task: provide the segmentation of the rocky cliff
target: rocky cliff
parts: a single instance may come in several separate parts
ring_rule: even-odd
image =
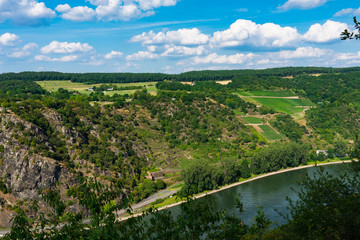
[[[19,201],[29,199],[42,200],[38,192],[40,189],[53,188],[59,182],[65,183],[64,187],[68,186],[75,182],[69,170],[56,160],[36,154],[31,152],[31,146],[19,143],[19,139],[27,134],[26,139],[30,139],[35,136],[42,141],[49,145],[48,140],[43,130],[33,124],[22,120],[17,116],[11,113],[1,113],[0,138],[0,180],[3,184],[3,191],[0,196],[0,207],[2,211],[0,213],[0,227],[8,227],[12,215],[7,206],[13,206]]]

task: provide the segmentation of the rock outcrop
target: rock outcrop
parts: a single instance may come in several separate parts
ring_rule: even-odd
[[[0,227],[10,227],[9,221],[12,217],[12,212],[7,210],[6,205],[11,206],[15,205],[20,200],[34,199],[41,202],[41,197],[38,190],[56,187],[57,182],[64,182],[68,186],[75,182],[70,172],[57,161],[53,159],[29,152],[30,147],[19,143],[16,137],[22,134],[15,126],[22,126],[23,132],[28,132],[42,141],[46,142],[47,138],[42,129],[28,122],[22,120],[14,114],[1,114],[0,135],[0,180],[7,189],[6,193],[1,193],[0,198],[0,220]]]

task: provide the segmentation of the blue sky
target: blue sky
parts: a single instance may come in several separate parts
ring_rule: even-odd
[[[360,2],[353,0],[342,1],[338,0],[255,0],[251,1],[235,0],[153,0],[55,0],[48,1],[34,0],[0,0],[0,72],[41,71],[86,72],[153,72],[176,73],[194,70],[219,69],[258,69],[289,66],[308,66],[343,67],[360,65],[360,41],[341,41],[339,37],[342,30],[353,26],[352,16],[360,16]]]

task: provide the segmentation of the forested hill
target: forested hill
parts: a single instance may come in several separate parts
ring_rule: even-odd
[[[335,69],[331,68],[277,68],[279,69],[187,72],[179,75],[119,73],[97,73],[77,74],[50,72],[30,72],[0,74],[0,226],[9,226],[12,211],[24,208],[23,216],[26,223],[32,216],[24,217],[28,212],[26,199],[34,199],[39,201],[41,211],[48,212],[43,206],[48,200],[39,196],[39,189],[56,189],[58,199],[63,199],[69,218],[75,212],[80,212],[78,222],[90,212],[94,217],[102,215],[92,212],[94,196],[83,212],[79,197],[95,193],[81,187],[86,179],[94,179],[105,186],[110,185],[119,190],[119,195],[106,194],[112,201],[100,203],[107,212],[115,198],[130,196],[131,203],[138,202],[166,186],[179,190],[177,196],[182,197],[212,189],[260,174],[328,159],[347,159],[353,154],[354,140],[360,126],[360,68]],[[147,178],[154,172],[164,174],[163,180],[153,181]],[[170,204],[178,198],[165,197],[154,203]],[[132,81],[137,83],[95,84],[112,81]],[[213,80],[232,80],[220,82]]]
[[[50,72],[32,72],[6,73],[0,74],[0,81],[7,80],[30,80],[34,81],[55,80],[69,80],[73,82],[90,83],[90,84],[101,83],[119,83],[142,82],[150,82],[167,80],[186,81],[197,81],[220,80],[229,80],[243,76],[256,76],[260,77],[265,76],[278,76],[282,77],[289,76],[293,76],[301,74],[337,73],[358,72],[360,71],[360,67],[346,68],[335,68],[313,67],[287,67],[285,68],[276,68],[260,70],[217,70],[195,71],[187,72],[179,74],[147,73],[72,73]]]

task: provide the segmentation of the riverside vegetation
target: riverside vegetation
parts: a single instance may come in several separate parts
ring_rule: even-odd
[[[213,239],[256,238],[292,238],[310,221],[321,222],[312,226],[330,230],[315,212],[323,210],[322,199],[332,188],[339,196],[329,202],[328,214],[335,214],[339,202],[343,203],[341,212],[348,213],[359,205],[358,178],[345,177],[341,182],[323,173],[317,179],[304,181],[299,203],[290,203],[292,217],[286,225],[270,230],[270,223],[260,210],[253,226],[245,226],[238,216],[228,216],[223,212],[212,212],[211,202],[200,203],[190,200],[183,206],[184,214],[175,219],[169,213],[151,210],[150,221],[144,222],[139,218],[123,222],[116,220],[116,211],[144,198],[169,184],[183,180],[184,184],[177,195],[184,198],[203,191],[214,189],[250,176],[306,164],[310,161],[325,160],[326,155],[314,153],[318,149],[326,149],[329,158],[358,157],[355,138],[359,127],[360,68],[335,69],[331,68],[282,68],[282,69],[191,72],[177,75],[153,74],[70,74],[51,72],[29,72],[0,74],[1,125],[0,136],[1,217],[8,222],[14,215],[12,232],[6,236],[10,239],[42,239],[46,238],[63,239],[197,239],[201,236]],[[35,82],[45,80],[68,81],[88,83],[90,87],[98,83],[105,83],[98,89],[106,89],[116,83],[157,81],[157,95],[149,94],[148,89],[140,89],[131,94],[109,94],[99,91],[84,94],[68,89],[60,88],[56,91],[48,91]],[[289,111],[274,107],[264,100],[257,102],[255,96],[280,97],[298,96],[309,108],[305,111]],[[154,168],[181,170],[181,175],[154,182],[145,179],[146,172]],[[359,234],[354,228],[358,220],[354,215],[355,222],[331,232],[323,233],[324,239],[344,239],[345,234]],[[315,196],[312,187],[315,183],[326,183],[331,187],[317,190],[324,192],[324,196],[317,196],[320,202],[311,203],[309,199]],[[274,140],[262,133],[263,129],[270,129],[280,136],[279,140]],[[245,119],[254,116],[260,118],[262,123],[248,124]],[[226,85],[217,84],[214,80],[232,80]],[[335,215],[333,226],[345,216]],[[320,238],[320,232],[313,234],[314,238]],[[191,86],[180,81],[193,81]],[[309,219],[302,221],[305,213]],[[312,213],[306,213],[310,206]]]

